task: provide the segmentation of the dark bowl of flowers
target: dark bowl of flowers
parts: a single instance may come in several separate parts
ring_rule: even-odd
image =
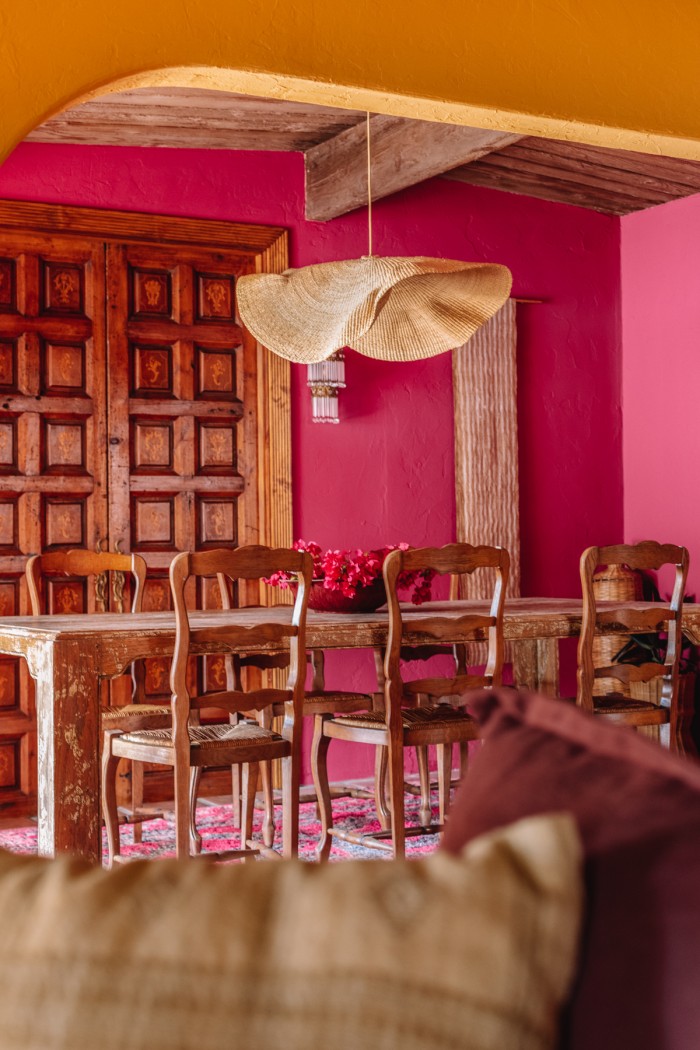
[[[320,612],[355,613],[375,611],[387,602],[382,573],[383,561],[391,551],[398,549],[407,550],[410,546],[405,543],[369,550],[329,549],[325,551],[316,543],[299,540],[294,543],[294,549],[308,552],[312,556],[314,564],[313,580],[309,596],[309,607]],[[399,578],[399,587],[415,605],[430,599],[432,572],[404,572]],[[273,575],[267,582],[282,589],[295,587],[295,581],[286,573],[280,572]]]

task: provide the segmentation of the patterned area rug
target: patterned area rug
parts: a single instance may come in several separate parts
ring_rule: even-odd
[[[157,819],[143,823],[143,842],[133,843],[133,827],[125,824],[121,829],[122,852],[125,856],[140,857],[166,857],[174,855],[174,821],[169,813],[165,819]],[[238,831],[233,827],[231,811],[228,806],[202,804],[197,809],[197,825],[203,839],[203,852],[209,851],[216,852],[239,847]],[[342,798],[333,801],[334,822],[344,830],[369,834],[380,830],[372,800]],[[299,854],[303,860],[314,860],[320,834],[320,827],[314,803],[303,803],[300,808],[300,831]],[[37,844],[36,828],[32,827],[0,830],[0,847],[14,852],[29,854],[36,852]],[[370,847],[352,844],[334,838],[330,860],[339,861],[351,858],[389,859],[390,854]],[[437,835],[423,835],[407,838],[407,856],[423,855],[434,851],[438,843]],[[414,797],[406,797],[406,824],[418,826],[419,822],[417,816],[418,802]],[[276,806],[277,846],[281,846],[281,809]],[[257,810],[254,825],[254,837],[260,837],[261,813]],[[432,819],[438,820],[435,811]]]

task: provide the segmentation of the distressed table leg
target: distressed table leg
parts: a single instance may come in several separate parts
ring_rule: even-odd
[[[558,639],[537,639],[537,688],[540,693],[557,698],[560,694],[559,669],[559,648]]]
[[[520,640],[513,643],[513,668],[514,684],[520,688],[537,691],[555,697],[559,695],[559,655],[558,640],[553,638]]]
[[[534,691],[537,687],[537,640],[529,640],[512,641],[513,653],[513,677],[514,685],[521,689]]]
[[[40,855],[51,856],[61,851],[99,862],[101,851],[101,833],[99,775],[99,681],[97,676],[95,647],[84,639],[79,643],[56,638],[51,644],[42,643],[32,655],[30,670],[37,683],[36,694],[38,749],[38,846]]]

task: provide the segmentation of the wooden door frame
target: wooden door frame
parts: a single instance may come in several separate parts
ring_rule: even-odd
[[[102,242],[149,242],[162,245],[200,245],[206,248],[220,248],[235,254],[255,257],[256,272],[280,273],[288,266],[288,234],[286,229],[279,227],[88,208],[0,199],[0,230],[51,233],[59,232]],[[259,542],[275,547],[290,547],[292,542],[291,412],[290,364],[258,344],[257,362],[258,472]]]

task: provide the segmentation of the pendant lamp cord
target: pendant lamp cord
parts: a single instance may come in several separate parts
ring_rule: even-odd
[[[368,257],[372,257],[373,253],[372,207],[371,176],[371,157],[370,134],[370,114],[368,110],[366,113],[366,134],[367,156],[367,187],[368,209]]]

